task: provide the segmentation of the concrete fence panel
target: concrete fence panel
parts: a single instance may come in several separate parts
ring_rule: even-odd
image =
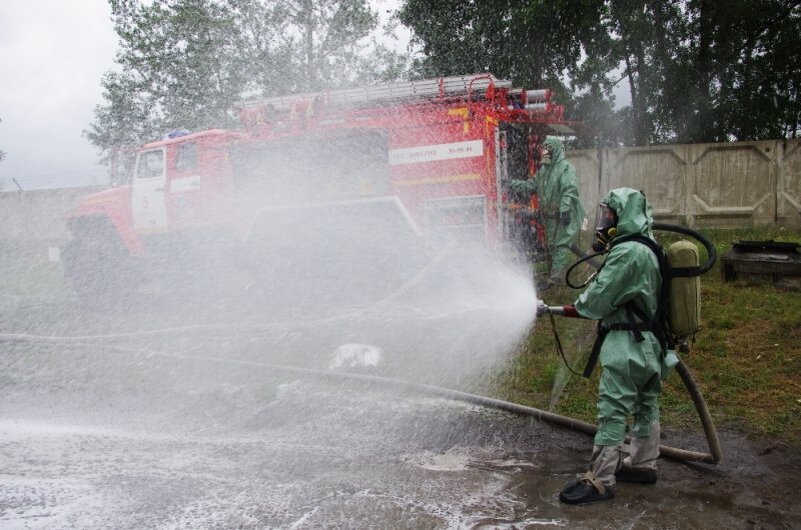
[[[587,210],[610,189],[625,186],[642,189],[654,204],[656,220],[715,228],[745,228],[777,224],[795,229],[801,228],[801,140],[768,140],[770,141],[637,147],[597,150],[576,150],[568,153],[568,160],[582,161],[593,153],[602,160],[599,171],[587,171],[582,163],[575,163],[581,182],[582,199]],[[600,190],[598,195],[589,192],[596,184]]]
[[[587,217],[594,218],[595,213],[594,206],[600,199],[599,194],[602,192],[599,184],[599,179],[602,173],[601,168],[602,161],[600,157],[603,154],[593,150],[579,150],[566,153],[568,159],[576,168],[577,175],[579,176],[579,191],[581,200],[587,212]]]
[[[71,188],[0,193],[0,239],[23,240],[68,240],[70,236],[64,220],[65,215],[84,198],[105,188],[101,187],[79,188]]]
[[[780,223],[787,226],[801,227],[801,139],[779,142],[779,160],[777,196],[777,216]]]
[[[682,145],[611,150],[607,158],[605,186],[607,190],[624,186],[642,190],[654,206],[655,217],[660,220],[682,221],[686,207],[687,147]]]
[[[776,221],[776,141],[744,142],[728,144],[699,144],[689,146],[688,191],[687,213],[695,224],[718,227],[744,227],[763,226]]]

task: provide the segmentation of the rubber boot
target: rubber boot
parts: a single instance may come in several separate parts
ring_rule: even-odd
[[[631,438],[629,455],[624,458],[622,467],[615,473],[617,480],[623,482],[645,484],[654,484],[657,480],[656,462],[659,455],[660,425],[658,421],[652,422],[649,436]]]
[[[610,499],[615,496],[615,472],[621,464],[621,454],[622,444],[607,446],[594,446],[589,472],[585,475],[568,483],[560,493],[559,497],[560,501],[569,504],[583,504]]]

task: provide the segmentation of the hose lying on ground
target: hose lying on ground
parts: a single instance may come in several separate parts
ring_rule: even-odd
[[[497,399],[446,388],[376,375],[329,371],[284,365],[219,357],[175,354],[156,352],[157,355],[179,359],[204,360],[211,362],[233,363],[304,374],[327,379],[346,379],[390,386],[416,389],[433,395],[467,402],[536,418],[540,420],[593,436],[597,430],[596,426],[586,422],[535,408]],[[716,464],[722,459],[722,453],[710,414],[697,386],[683,362],[679,361],[676,369],[690,392],[700,416],[711,452],[707,453],[686,450],[663,445],[659,445],[660,455],[673,460]],[[89,337],[58,337],[21,334],[0,334],[0,342],[65,343],[84,344],[90,340],[119,338],[119,335],[97,335]],[[140,332],[141,335],[152,335],[159,331]],[[138,333],[127,333],[122,336],[131,337]],[[184,332],[186,328],[177,328]],[[173,329],[162,332],[177,331]]]

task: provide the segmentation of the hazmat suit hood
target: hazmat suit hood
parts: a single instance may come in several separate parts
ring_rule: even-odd
[[[612,189],[607,195],[602,202],[611,208],[617,215],[618,220],[616,237],[628,236],[638,234],[651,237],[651,228],[653,224],[653,208],[643,192],[630,188],[625,188]]]
[[[564,145],[562,140],[558,137],[554,136],[547,136],[543,143],[551,152],[551,164],[555,164],[565,159],[564,149]]]

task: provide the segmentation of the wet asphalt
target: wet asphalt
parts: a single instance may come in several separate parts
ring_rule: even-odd
[[[565,482],[584,470],[592,442],[588,436],[517,415],[431,395],[419,390],[336,377],[343,371],[452,387],[503,362],[528,323],[505,309],[472,301],[458,309],[420,305],[330,311],[323,305],[278,319],[250,318],[252,306],[211,306],[187,319],[174,309],[139,307],[133,315],[87,313],[68,300],[7,307],[2,311],[3,354],[0,358],[0,527],[11,528],[794,528],[801,519],[801,511],[794,499],[801,459],[794,451],[765,440],[751,440],[731,430],[720,431],[725,459],[719,466],[693,465],[661,459],[657,485],[618,484],[615,500],[579,507],[561,505],[556,495]],[[698,433],[665,431],[663,443],[690,449],[704,449],[700,428]],[[11,341],[10,334],[29,334]]]

